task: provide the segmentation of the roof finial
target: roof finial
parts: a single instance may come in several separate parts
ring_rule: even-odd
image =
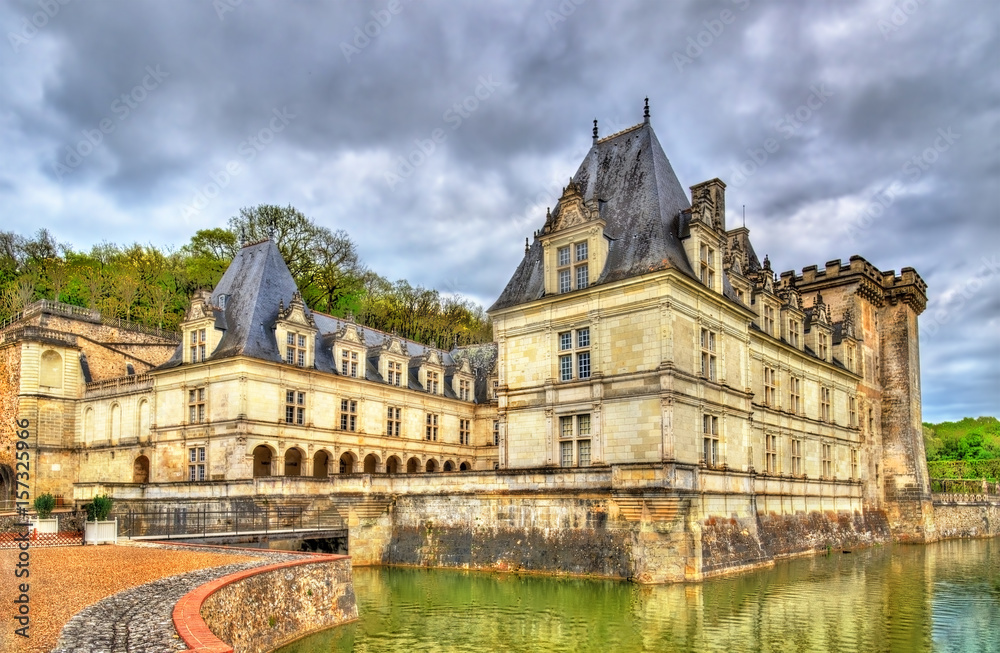
[[[525,239],[525,254],[527,255],[529,251],[529,242],[527,236]]]
[[[650,117],[649,104],[649,98],[647,97],[645,98],[644,115],[644,123],[648,125]]]
[[[597,119],[594,119],[593,124],[593,143],[596,144],[598,140],[598,123]]]

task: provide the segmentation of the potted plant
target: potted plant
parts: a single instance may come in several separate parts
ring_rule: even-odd
[[[84,506],[87,512],[88,518],[85,524],[85,544],[116,543],[118,530],[117,519],[108,521],[108,517],[113,507],[113,500],[106,495],[96,495],[92,501]]]
[[[54,496],[48,493],[44,493],[36,497],[32,504],[38,516],[30,520],[30,529],[37,531],[38,534],[58,534],[58,518],[52,518],[51,515],[56,503]]]

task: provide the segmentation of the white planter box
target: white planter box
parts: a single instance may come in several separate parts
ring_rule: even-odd
[[[29,521],[29,531],[37,530],[38,534],[58,534],[58,518],[41,519],[35,518],[30,520]]]
[[[85,522],[85,544],[102,544],[106,543],[115,544],[117,540],[118,523],[117,519],[110,521],[102,521],[98,522],[88,521]]]

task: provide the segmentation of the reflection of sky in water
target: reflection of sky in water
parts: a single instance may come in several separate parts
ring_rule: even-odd
[[[359,622],[310,637],[284,649],[280,653],[340,651],[377,652],[466,651],[472,653],[502,651],[597,651],[601,653],[627,653],[632,651],[819,652],[1000,652],[1000,540],[946,542],[933,545],[885,547],[779,562],[774,568],[698,584],[640,586],[631,583],[452,571],[401,569],[355,569],[355,586],[362,618]]]

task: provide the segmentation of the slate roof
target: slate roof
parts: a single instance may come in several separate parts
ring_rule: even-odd
[[[690,207],[690,203],[650,125],[643,123],[598,141],[591,147],[573,178],[587,203],[595,199],[600,202],[600,217],[606,222],[605,233],[611,240],[606,265],[591,285],[615,281],[666,268],[675,268],[695,279],[695,274],[679,239],[683,228],[681,212]],[[540,299],[544,295],[543,254],[541,240],[537,236],[501,295],[489,310],[493,311]],[[557,217],[561,207],[557,204],[552,216]]]

